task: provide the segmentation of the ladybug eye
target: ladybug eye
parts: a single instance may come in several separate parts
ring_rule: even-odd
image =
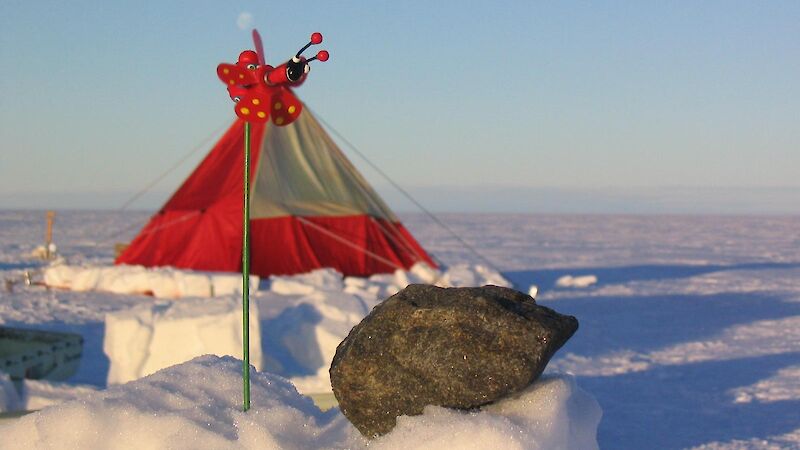
[[[238,102],[242,99],[238,96],[236,96],[231,99],[235,102]]]
[[[305,65],[304,69],[304,73],[309,73],[311,67],[309,66],[311,65]]]
[[[255,70],[257,68],[256,64],[249,64],[245,67],[247,67],[247,69],[251,70]]]

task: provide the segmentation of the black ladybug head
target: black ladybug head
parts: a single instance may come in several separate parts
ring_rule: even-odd
[[[308,62],[304,57],[298,57],[296,56],[286,63],[286,75],[287,79],[291,82],[297,82],[302,78],[304,74],[308,73],[310,69]]]

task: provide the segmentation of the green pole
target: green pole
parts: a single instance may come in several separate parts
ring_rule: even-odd
[[[250,248],[249,244],[250,214],[249,208],[250,162],[250,123],[245,121],[244,128],[244,187],[243,194],[244,200],[243,233],[242,271],[243,281],[243,368],[243,411],[248,411],[250,406],[249,341],[249,290]]]

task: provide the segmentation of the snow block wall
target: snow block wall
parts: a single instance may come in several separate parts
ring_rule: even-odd
[[[108,384],[124,383],[153,373],[161,369],[204,354],[231,355],[241,359],[243,344],[241,306],[239,298],[222,298],[204,299],[198,298],[142,304],[128,310],[110,313],[106,316],[103,348],[110,361]],[[257,306],[251,303],[250,340],[250,363],[260,368],[262,364],[261,342]]]
[[[226,296],[236,294],[242,295],[242,275],[234,273],[202,272],[163,267],[159,268],[147,268],[140,266],[129,266],[87,267],[58,264],[45,268],[44,273],[44,283],[48,286],[76,291],[101,291],[122,294],[132,294],[149,295],[159,298],[203,297]],[[251,275],[250,279],[251,293],[258,288],[259,276]]]

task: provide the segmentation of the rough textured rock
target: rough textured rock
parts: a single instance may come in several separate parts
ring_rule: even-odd
[[[332,387],[344,415],[367,437],[388,433],[395,425],[397,416],[421,414],[426,404],[462,409],[477,408],[524,389],[539,377],[552,356],[578,329],[578,320],[536,304],[532,297],[511,289],[494,286],[475,288],[442,288],[426,285],[411,285],[374,308],[338,347],[330,371]]]

